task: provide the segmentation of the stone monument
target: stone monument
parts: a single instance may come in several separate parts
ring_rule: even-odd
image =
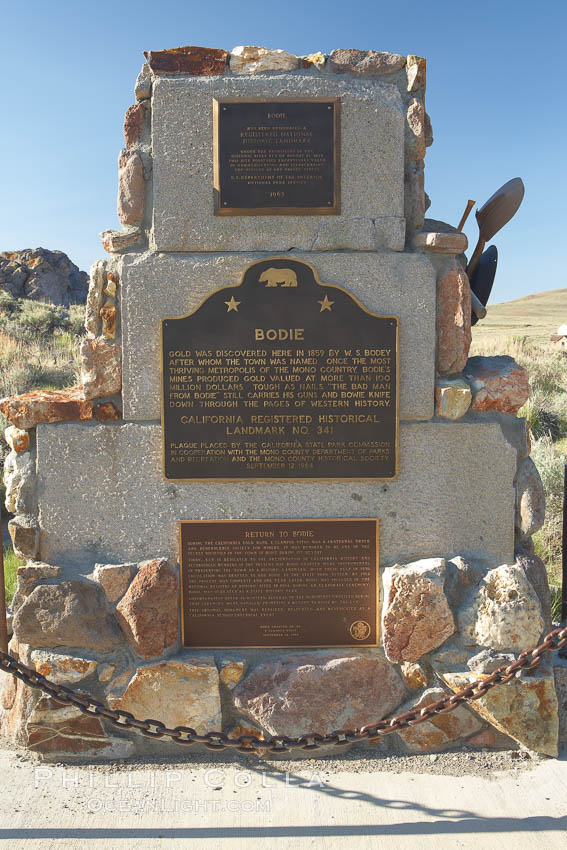
[[[515,415],[530,393],[526,373],[510,358],[470,358],[471,296],[465,269],[466,237],[452,226],[425,218],[424,157],[433,135],[425,106],[426,62],[418,56],[346,49],[300,57],[259,47],[220,49],[185,47],[147,53],[124,124],[125,146],[118,159],[118,215],[122,228],[101,234],[108,256],[91,267],[80,387],[3,399],[0,408],[8,418],[7,501],[14,550],[21,558],[10,649],[24,664],[138,716],[207,731],[290,735],[357,727],[417,704],[424,706],[484,675],[538,641],[551,622],[545,566],[533,553],[531,536],[543,522],[544,500],[525,421]],[[460,746],[527,747],[553,756],[557,753],[557,704],[551,667],[544,664],[452,713],[386,738],[379,746],[398,752],[430,752]],[[56,703],[16,681],[3,679],[1,732],[47,757],[121,758],[133,753],[177,754],[176,744],[148,739]]]

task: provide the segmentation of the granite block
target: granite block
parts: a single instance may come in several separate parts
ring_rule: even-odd
[[[121,274],[124,419],[134,421],[156,420],[160,418],[160,321],[162,317],[184,315],[196,309],[206,296],[219,287],[239,283],[245,268],[264,254],[240,254],[200,255],[168,254],[131,255],[125,258]],[[359,299],[363,305],[374,312],[397,316],[400,320],[400,418],[404,420],[427,420],[433,416],[436,295],[435,272],[428,258],[421,255],[388,253],[298,253],[292,256],[314,265],[322,282],[341,285]]]
[[[39,558],[44,562],[78,569],[92,569],[92,564],[136,562],[149,558],[166,557],[174,563],[178,556],[178,520],[210,519],[334,517],[377,517],[380,522],[380,566],[411,562],[419,558],[460,556],[483,559],[488,567],[513,562],[514,493],[513,480],[516,468],[516,451],[505,441],[498,423],[436,422],[402,424],[400,428],[400,473],[396,481],[310,482],[171,482],[163,479],[161,465],[161,428],[159,424],[118,423],[114,424],[77,423],[39,424],[37,431],[38,491],[41,529]]]
[[[311,250],[323,227],[325,244],[337,249],[368,250],[368,231],[375,219],[404,216],[404,131],[405,113],[400,94],[395,85],[378,80],[320,76],[299,72],[292,75],[260,75],[251,77],[161,78],[154,81],[152,93],[153,223],[150,245],[156,251],[212,252],[264,250],[268,251]],[[213,99],[226,97],[305,98],[341,97],[341,215],[317,215],[215,216],[213,204]],[[344,219],[367,220],[359,227],[344,227]],[[403,250],[396,237],[386,244],[390,250]]]

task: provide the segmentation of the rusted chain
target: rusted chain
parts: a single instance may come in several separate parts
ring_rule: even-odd
[[[242,735],[231,739],[224,732],[211,731],[200,735],[192,727],[180,726],[170,728],[160,721],[152,719],[139,720],[127,711],[110,709],[99,701],[83,693],[52,682],[34,670],[30,669],[8,654],[0,651],[0,669],[14,676],[30,686],[39,689],[63,705],[73,705],[85,714],[104,718],[118,728],[138,730],[147,737],[160,739],[167,737],[179,744],[188,746],[199,742],[211,750],[235,749],[241,752],[249,752],[258,750],[281,753],[297,748],[313,750],[332,745],[340,747],[355,742],[377,740],[383,736],[424,722],[434,716],[450,712],[464,703],[481,698],[493,687],[510,681],[520,670],[530,670],[536,667],[545,653],[560,649],[567,644],[567,627],[553,629],[538,647],[524,651],[512,664],[502,666],[486,678],[474,681],[462,690],[421,708],[414,708],[403,714],[383,719],[354,730],[340,729],[328,734],[309,732],[296,738],[278,735],[263,739],[255,735]]]

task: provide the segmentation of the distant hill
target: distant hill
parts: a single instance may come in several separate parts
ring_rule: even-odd
[[[558,326],[567,322],[567,289],[558,289],[533,294],[513,301],[493,305],[489,302],[487,306],[488,313],[486,318],[473,327],[473,341],[497,335],[524,336],[544,341],[549,340],[550,335],[556,333]]]
[[[89,276],[77,267],[64,252],[57,250],[53,251],[41,248],[0,252],[0,291],[4,291],[16,298],[25,298],[36,301],[67,307],[71,304],[85,302],[88,289]]]

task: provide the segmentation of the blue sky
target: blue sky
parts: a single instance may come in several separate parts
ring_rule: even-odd
[[[567,190],[565,86],[567,3],[498,0],[461,3],[433,0],[426,4],[300,0],[274,4],[245,0],[205,4],[191,0],[64,2],[57,0],[0,0],[3,73],[0,136],[0,251],[40,246],[65,250],[82,269],[105,255],[97,233],[116,226],[116,159],[122,144],[122,116],[133,100],[133,84],[143,61],[142,51],[191,44],[230,49],[241,43],[284,48],[297,54],[348,47],[418,54],[428,59],[427,105],[436,140],[426,159],[426,188],[433,202],[428,215],[456,224],[469,197],[481,205],[499,186],[514,176],[523,177],[527,194],[517,216],[494,238],[501,256],[492,301],[504,301],[542,290],[566,287],[563,252]],[[466,229],[472,251],[479,231],[472,214]]]

